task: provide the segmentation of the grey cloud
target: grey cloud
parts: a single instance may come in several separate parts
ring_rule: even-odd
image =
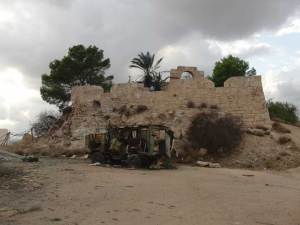
[[[48,72],[48,65],[51,60],[62,57],[70,46],[76,44],[95,45],[105,50],[105,56],[111,58],[112,66],[109,73],[115,75],[116,82],[126,81],[128,74],[128,65],[131,58],[141,51],[157,52],[169,46],[182,48],[173,54],[165,57],[164,69],[169,69],[179,64],[185,64],[196,65],[209,72],[213,63],[221,54],[210,49],[206,39],[214,39],[224,41],[246,38],[250,35],[263,30],[270,30],[275,29],[284,23],[297,9],[300,3],[298,0],[228,0],[224,1],[216,0],[156,0],[148,1],[126,0],[0,0],[0,10],[13,15],[9,20],[0,22],[1,39],[0,44],[0,68],[14,67],[21,71],[26,77],[26,83],[28,87],[38,89],[40,85],[40,74]],[[252,50],[244,56],[249,57],[260,52],[257,50]],[[20,121],[20,117],[14,119]]]
[[[0,26],[0,32],[4,35],[0,43],[0,54],[1,64],[9,65],[17,67],[31,79],[27,79],[28,84],[36,88],[40,85],[40,75],[48,70],[48,65],[51,60],[62,57],[70,46],[78,43],[89,44],[94,44],[105,50],[106,56],[110,57],[112,61],[111,73],[116,75],[116,81],[124,81],[127,76],[127,67],[129,60],[139,52],[149,50],[155,52],[167,45],[172,44],[184,39],[189,35],[195,32],[199,32],[206,38],[210,37],[221,40],[238,39],[265,29],[273,29],[281,25],[296,9],[300,2],[295,0],[267,0],[263,1],[257,0],[252,1],[238,0],[221,1],[217,0],[189,0],[183,1],[179,0],[151,1],[123,0],[89,0],[85,1],[81,0],[49,0],[45,1],[33,0],[24,1],[14,0],[13,4],[8,1],[1,2],[0,5],[4,4],[7,10],[12,12],[16,15],[15,19]]]
[[[166,0],[162,1],[158,0],[154,0],[162,16],[162,25],[165,21],[173,30],[177,26],[177,32],[189,32],[192,30],[198,30],[209,37],[220,40],[224,40],[241,39],[259,31],[277,29],[290,15],[295,13],[299,7],[300,3],[298,0],[250,0],[228,0],[224,1],[216,0],[204,0],[200,1],[190,0]]]

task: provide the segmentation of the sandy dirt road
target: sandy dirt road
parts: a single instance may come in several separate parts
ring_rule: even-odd
[[[18,178],[7,181],[3,181],[0,185],[0,225],[7,225],[81,225],[114,224],[130,225],[135,224],[175,225],[179,224],[198,225],[300,225],[300,169],[296,169],[286,172],[258,172],[242,170],[222,169],[209,169],[183,166],[176,170],[147,171],[97,167],[89,166],[87,161],[54,159],[43,159],[39,164],[14,163],[15,170],[23,169],[23,173]]]

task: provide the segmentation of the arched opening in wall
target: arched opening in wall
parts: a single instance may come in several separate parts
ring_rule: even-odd
[[[188,72],[183,72],[180,77],[180,79],[184,80],[188,80],[193,79],[193,77],[192,73]]]

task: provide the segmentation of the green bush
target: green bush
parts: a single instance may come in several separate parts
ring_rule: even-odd
[[[249,76],[256,75],[256,70],[253,68],[249,69],[249,63],[240,58],[230,55],[228,56],[223,58],[219,61],[215,63],[215,65],[212,76],[210,78],[215,84],[216,87],[223,87],[226,80],[231,77],[238,76]]]
[[[271,119],[275,120],[279,120],[284,122],[294,124],[298,122],[299,120],[298,116],[297,115],[297,111],[298,111],[296,106],[292,104],[285,102],[274,102],[271,100],[269,100],[267,104],[269,112]]]

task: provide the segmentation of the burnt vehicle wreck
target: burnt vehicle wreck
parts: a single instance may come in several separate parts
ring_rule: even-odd
[[[158,166],[161,168],[173,168],[171,161],[171,152],[173,140],[173,132],[165,126],[157,125],[152,125],[146,126],[134,126],[116,127],[110,126],[99,133],[86,136],[86,142],[89,149],[90,157],[93,163],[100,162],[98,163],[104,164],[119,165],[125,167],[148,168]]]

